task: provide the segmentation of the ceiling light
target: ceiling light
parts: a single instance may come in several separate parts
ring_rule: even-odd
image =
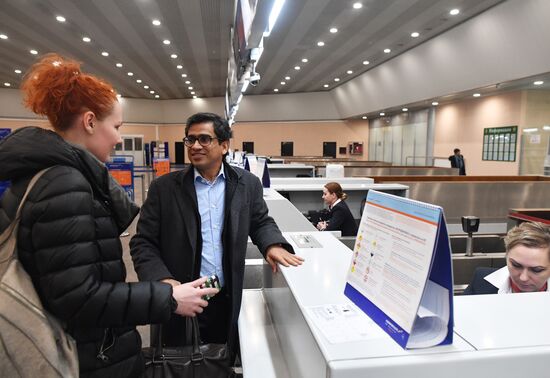
[[[538,86],[544,84],[544,81],[538,80],[540,81],[537,81],[533,82],[533,84]]]
[[[411,37],[414,38],[420,37],[418,36],[421,35],[417,32],[413,32],[412,34],[411,32]]]
[[[407,112],[408,110],[409,109],[405,107],[403,108],[402,109],[403,112]]]
[[[367,60],[366,60],[361,63],[364,65],[368,65],[371,63]]]
[[[334,78],[335,83],[336,82],[339,82],[340,80],[340,78],[336,77],[338,78]]]
[[[347,73],[348,74],[353,74],[353,71],[352,70],[348,70]]]
[[[132,76],[135,75],[131,72],[128,72],[127,74],[128,76]]]
[[[381,116],[385,116],[385,113],[384,112],[380,112],[379,115]]]
[[[142,80],[141,79],[137,79],[136,82],[138,83],[142,83]]]
[[[149,94],[153,94],[156,92],[153,90],[148,91],[151,93]]]
[[[66,21],[65,17],[64,17],[60,15],[58,16],[56,16],[56,20],[59,22],[64,22]]]
[[[144,85],[143,88],[145,89],[149,89],[149,86],[148,85]]]
[[[308,59],[307,58],[303,58],[301,61],[305,63],[309,62],[308,61]]]
[[[367,119],[367,116],[362,116],[362,119],[365,120]]]
[[[195,92],[193,91],[191,91],[190,94],[195,95]]]
[[[185,84],[190,84],[191,83],[188,79],[186,82],[185,80]]]
[[[460,12],[460,10],[458,9],[452,9],[449,13],[449,14],[455,16],[453,15],[458,15]]]
[[[123,64],[119,63],[116,63],[116,67],[120,68],[123,67]]]
[[[302,68],[299,66],[295,66],[294,68],[295,70],[299,70]]]
[[[287,80],[287,81],[291,79],[291,77],[287,76],[285,76],[285,80]]]
[[[181,65],[177,65],[177,69],[181,69],[184,67]]]
[[[0,39],[5,39],[3,40],[8,39],[8,36],[4,34],[0,34]]]
[[[329,29],[330,33],[337,33],[338,31],[338,29],[333,27],[334,28],[331,28]]]
[[[527,128],[523,129],[523,132],[533,132],[538,131],[538,128]]]
[[[435,101],[431,103],[433,107],[434,106],[436,106],[440,104],[436,101]]]
[[[37,50],[32,49],[31,51],[30,49],[30,53],[34,55],[37,55],[38,54]]]
[[[482,95],[479,93],[475,93],[474,92],[473,97],[479,97]]]
[[[195,95],[191,98],[196,99],[198,97]]]
[[[170,40],[165,39],[164,41],[163,39],[163,44],[168,45],[171,43]]]
[[[156,26],[160,26],[161,24],[161,22],[157,19],[153,19],[152,22],[152,24]]]
[[[549,125],[545,125],[541,128],[543,128],[543,130],[548,131],[550,131],[550,126]]]
[[[157,98],[161,97],[157,94],[156,96],[155,94],[155,98],[159,99]]]
[[[278,92],[280,90],[276,88],[272,90],[275,92]]]
[[[318,44],[316,45],[321,47],[325,45],[326,44],[322,41],[318,41],[317,43]]]
[[[329,86],[329,84],[324,84],[323,87],[328,88]]]
[[[104,51],[100,53],[102,54],[101,55],[106,57],[109,56],[109,53],[105,51]]]
[[[178,57],[177,54],[172,54],[169,56],[173,59],[176,59]]]
[[[91,40],[89,37],[83,37],[82,40],[83,41],[88,43],[92,41]]]
[[[267,28],[266,29],[263,34],[263,36],[268,37],[272,31],[281,11],[282,8],[285,2],[285,0],[275,0],[269,15]]]
[[[193,87],[191,86],[188,87],[189,90],[193,90]]]
[[[187,74],[181,74],[182,77],[185,78],[187,77]]]
[[[4,86],[9,87],[12,85],[8,82],[6,82],[5,81]]]
[[[391,52],[391,49],[387,48],[382,51],[387,54]]]
[[[286,85],[286,82],[283,81],[279,83],[282,85]]]
[[[21,70],[17,69],[16,69],[13,71],[17,74],[21,74],[23,72]]]
[[[363,5],[362,4],[362,3],[357,2],[353,4],[353,8],[356,9],[361,9]]]

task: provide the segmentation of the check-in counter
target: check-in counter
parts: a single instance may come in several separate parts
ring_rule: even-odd
[[[301,267],[281,268],[281,272],[273,275],[269,269],[264,269],[265,290],[245,290],[239,322],[244,377],[310,377],[351,378],[376,377],[393,378],[412,377],[433,378],[492,377],[507,378],[523,376],[527,370],[529,378],[549,376],[548,361],[550,357],[550,296],[546,293],[455,297],[454,308],[455,326],[452,344],[422,349],[404,350],[385,333],[373,331],[373,337],[365,340],[330,342],[311,317],[309,309],[314,306],[351,303],[343,293],[352,252],[329,233],[312,232],[308,234],[321,245],[317,248],[299,248],[292,237],[295,233],[285,233],[285,237],[305,260]]]
[[[299,164],[279,164],[276,163],[272,164],[267,164],[269,172],[271,178],[280,177],[315,177],[315,167],[311,165]]]

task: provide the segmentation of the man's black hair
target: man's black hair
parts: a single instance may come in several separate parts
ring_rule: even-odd
[[[220,142],[229,140],[232,136],[232,131],[227,120],[224,119],[216,114],[203,112],[204,113],[197,113],[191,116],[187,120],[185,130],[185,135],[188,136],[188,131],[190,127],[196,124],[203,123],[207,123],[212,122],[214,130],[216,136]]]
[[[460,152],[460,149],[456,148],[454,150],[455,155],[457,152]]]

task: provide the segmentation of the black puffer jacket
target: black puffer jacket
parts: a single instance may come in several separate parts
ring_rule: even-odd
[[[119,236],[137,215],[138,209],[114,181],[104,166],[88,152],[66,142],[56,133],[39,128],[27,127],[16,131],[0,142],[0,180],[12,180],[12,185],[0,200],[0,230],[4,230],[14,217],[19,203],[32,176],[41,169],[53,166],[37,183],[31,192],[23,209],[18,238],[18,251],[21,262],[32,278],[45,308],[64,322],[77,342],[79,355],[81,376],[100,377],[123,377],[140,374],[143,364],[140,351],[141,341],[134,325],[166,322],[171,316],[171,286],[160,282],[125,283],[126,273],[122,258],[122,249]]]

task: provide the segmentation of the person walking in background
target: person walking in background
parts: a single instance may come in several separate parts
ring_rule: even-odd
[[[139,211],[138,207],[130,201],[124,190],[113,180],[104,164],[116,144],[121,142],[122,108],[111,85],[80,70],[80,63],[49,53],[30,68],[22,84],[25,104],[35,113],[47,116],[55,132],[33,126],[18,129],[0,142],[0,180],[11,180],[12,184],[2,197],[0,204],[0,231],[5,230],[13,220],[19,204],[30,180],[39,171],[51,167],[36,183],[23,206],[17,240],[18,258],[30,276],[45,309],[66,325],[66,331],[76,340],[81,377],[140,377],[144,369],[144,360],[141,353],[141,340],[135,325],[166,322],[174,312],[188,317],[200,313],[207,303],[200,297],[217,293],[217,289],[200,289],[206,278],[176,287],[160,282],[125,283],[126,274],[119,235],[128,227]]]
[[[329,182],[324,186],[322,198],[328,206],[329,210],[328,219],[317,224],[317,228],[321,231],[341,231],[342,236],[356,236],[358,231],[356,222],[349,208],[345,202],[347,196],[338,182]]]
[[[459,170],[459,175],[466,175],[465,162],[463,155],[460,154],[460,149],[456,148],[454,150],[454,154],[450,156],[449,157],[448,159],[451,163],[451,167],[454,168],[458,168]]]

